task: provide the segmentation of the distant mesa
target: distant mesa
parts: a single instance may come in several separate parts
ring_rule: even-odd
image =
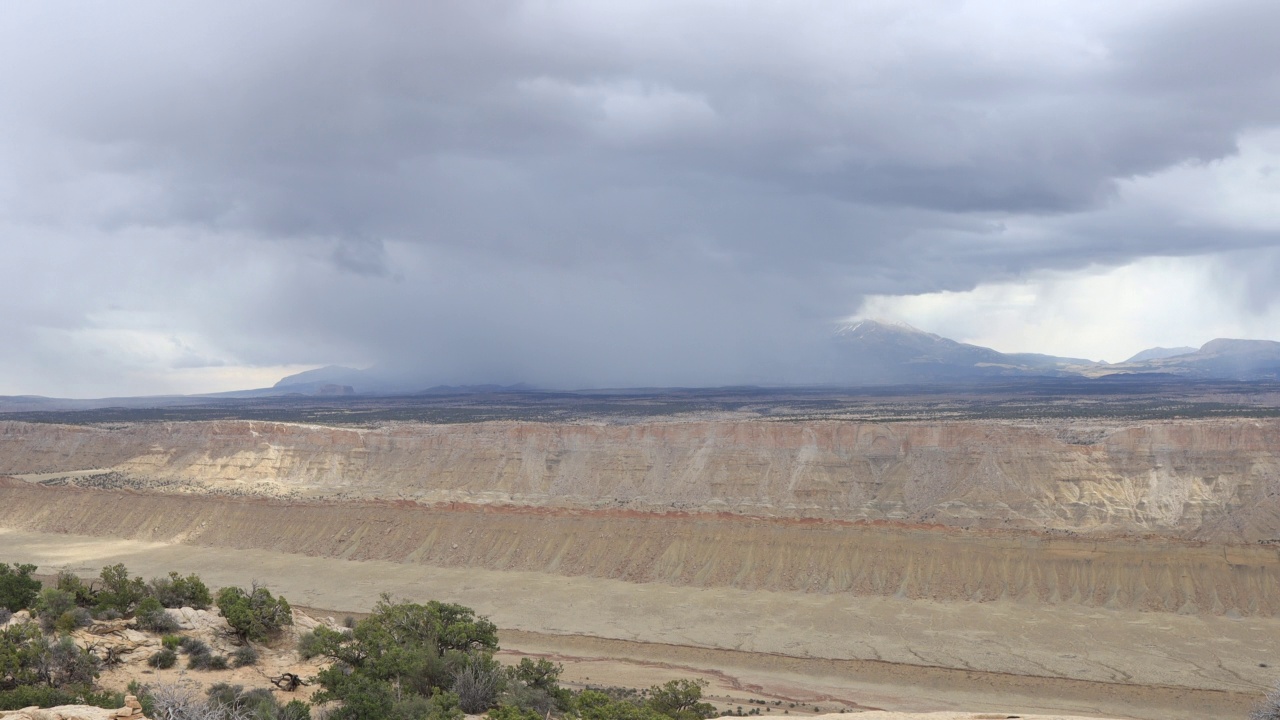
[[[283,378],[272,387],[272,391],[309,395],[373,395],[403,393],[416,391],[419,387],[396,382],[373,368],[361,369],[332,365],[290,375]]]
[[[432,384],[428,381],[403,379],[381,371],[377,368],[357,369],[340,366],[327,366],[287,376],[277,382],[272,389],[277,395],[282,393],[323,396],[344,395],[456,395],[491,394],[506,392],[529,392],[537,389],[533,386],[523,383],[512,385],[485,384],[473,385],[452,385]]]
[[[1150,360],[1159,360],[1192,353],[1196,352],[1197,348],[1191,347],[1179,347],[1171,348],[1155,347],[1141,351],[1130,358],[1124,361],[1124,363],[1133,363],[1142,362]]]
[[[273,385],[273,389],[292,389],[302,386],[312,386],[319,387],[331,385],[347,385],[354,386],[366,371],[340,366],[327,366],[286,376]]]

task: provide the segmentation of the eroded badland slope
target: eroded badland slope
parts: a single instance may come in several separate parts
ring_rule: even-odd
[[[1268,419],[1150,423],[1125,427],[946,422],[897,424],[726,422],[669,422],[628,425],[523,423],[481,423],[465,425],[402,425],[366,430],[238,421],[140,424],[114,428],[0,423],[0,474],[20,475],[95,470],[100,474],[75,483],[95,487],[294,498],[383,499],[586,509],[619,507],[643,511],[727,512],[757,516],[899,521],[965,527],[1053,529],[1087,533],[1146,533],[1194,539],[1249,542],[1276,538],[1280,521],[1280,422]]]
[[[1016,678],[1019,707],[1127,717],[1227,717],[1239,715],[1273,679],[1271,661],[1280,644],[1280,498],[1280,421],[1233,419],[1126,423],[953,421],[879,424],[729,420],[715,422],[398,424],[362,429],[241,421],[145,423],[93,427],[0,422],[0,524],[6,555],[51,566],[124,560],[147,571],[173,562],[233,583],[268,575],[311,605],[359,611],[383,589],[468,602],[531,642],[570,652],[569,637],[597,637],[616,653],[740,652],[791,662],[873,663],[831,666],[819,696],[843,698],[854,706],[900,709],[974,708],[984,700],[965,689],[978,678],[994,689]],[[906,694],[858,682],[884,664],[912,668]],[[627,650],[624,640],[669,650]]]

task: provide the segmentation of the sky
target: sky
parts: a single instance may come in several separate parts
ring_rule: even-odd
[[[881,317],[991,348],[1119,361],[1148,346],[1196,346],[1219,336],[1280,339],[1280,2],[1227,0],[1101,1],[816,0],[538,1],[94,3],[5,3],[0,43],[0,393],[72,397],[207,392],[269,385],[290,372],[331,364],[380,368],[443,384],[520,382],[556,387],[804,382],[804,361],[849,317]]]

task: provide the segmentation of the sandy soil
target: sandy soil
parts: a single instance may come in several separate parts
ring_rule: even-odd
[[[1195,616],[1058,606],[1051,609],[1014,602],[950,603],[892,598],[695,588],[539,573],[432,567],[376,561],[356,562],[253,550],[236,550],[0,529],[0,546],[7,561],[34,562],[45,572],[65,568],[91,575],[106,564],[121,562],[148,578],[173,569],[199,573],[214,586],[264,580],[300,606],[368,610],[381,592],[414,599],[432,598],[469,604],[504,628],[503,645],[510,652],[548,655],[566,663],[566,679],[581,683],[647,685],[666,677],[699,674],[712,680],[722,701],[757,699],[818,703],[820,710],[871,708],[900,711],[955,710],[1018,714],[1034,712],[1133,718],[1240,718],[1277,676],[1271,665],[1280,650],[1280,621],[1271,618]]]
[[[1013,718],[1020,718],[1024,720],[1082,720],[1076,716],[1054,715],[1014,715],[1006,713],[939,712],[915,714],[892,712],[875,711],[859,715],[859,720],[1009,720]],[[823,720],[836,720],[839,716],[832,717],[824,714]]]

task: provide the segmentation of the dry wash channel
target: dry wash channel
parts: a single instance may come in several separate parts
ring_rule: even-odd
[[[861,705],[922,710],[974,703],[1138,717],[1237,717],[1274,675],[1280,629],[1280,559],[1276,550],[1280,450],[1274,422],[1231,420],[1123,426],[1041,426],[970,422],[861,425],[851,423],[671,422],[624,426],[535,424],[407,425],[361,430],[247,422],[140,424],[110,428],[0,423],[0,538],[10,559],[33,559],[48,567],[126,558],[141,569],[173,562],[234,582],[267,577],[313,606],[360,610],[382,590],[468,602],[541,647],[611,641],[618,657],[695,654],[703,664],[731,664],[770,682],[806,663],[827,695]]]

